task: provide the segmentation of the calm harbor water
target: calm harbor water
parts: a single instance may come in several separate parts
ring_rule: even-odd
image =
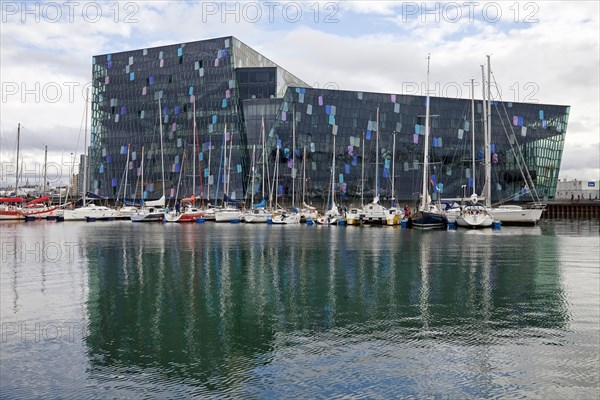
[[[504,227],[498,231],[487,230],[425,231],[378,227],[350,227],[188,224],[77,223],[1,223],[1,330],[0,398],[230,397],[237,398],[598,398],[600,394],[600,222],[553,220],[536,227]]]

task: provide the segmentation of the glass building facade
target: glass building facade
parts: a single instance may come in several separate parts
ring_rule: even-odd
[[[297,205],[304,185],[309,202],[324,207],[329,193],[333,165],[337,200],[348,205],[371,201],[375,192],[375,181],[379,182],[378,191],[384,201],[393,197],[402,200],[416,200],[421,190],[424,141],[425,97],[418,96],[309,88],[311,87],[233,37],[95,56],[93,62],[92,140],[90,146],[90,190],[114,198],[122,194],[127,170],[127,197],[141,196],[142,150],[144,146],[144,191],[147,199],[162,196],[161,138],[159,124],[161,119],[166,196],[186,197],[193,193],[211,200],[222,197],[227,175],[230,198],[262,198],[262,168],[251,166],[267,164],[264,187],[275,190],[282,202],[289,202],[294,192]],[[521,154],[542,198],[554,198],[569,115],[569,106],[495,102],[492,106],[492,158],[492,200],[497,201],[519,194],[519,200],[529,200],[515,154]],[[471,169],[471,100],[431,97],[430,161],[430,180],[441,191],[433,195],[446,198],[469,195],[474,173]],[[476,158],[475,185],[479,193],[483,183],[483,160],[482,103],[479,99],[475,112]],[[192,187],[194,153],[196,157],[196,187]],[[127,145],[131,153],[127,163]],[[277,171],[277,184],[272,183]]]
[[[265,112],[271,123],[277,107],[269,103],[280,102],[289,85],[304,86],[308,85],[232,36],[216,39],[94,56],[93,61],[92,126],[90,149],[90,191],[114,198],[122,198],[123,192],[138,199],[142,194],[141,185],[146,199],[160,198],[163,191],[163,166],[166,197],[195,195],[213,199],[222,195],[223,183],[227,176],[230,189],[228,195],[238,199],[244,196],[249,171],[248,138],[259,133],[246,131],[243,101],[252,110]],[[252,105],[253,101],[266,103],[263,107]]]

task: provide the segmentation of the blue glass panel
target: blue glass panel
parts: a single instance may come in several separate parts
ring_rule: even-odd
[[[344,176],[343,174],[339,174],[338,179],[339,184],[343,184],[344,182]]]
[[[212,124],[216,124],[217,122],[217,115],[213,115],[212,118]]]
[[[111,180],[111,185],[113,188],[117,186],[117,179],[113,177]]]
[[[135,78],[135,72],[130,72],[130,81],[133,81]]]
[[[126,111],[126,110],[125,106],[122,106],[120,110],[120,113],[121,115],[125,115]]]
[[[326,105],[325,107],[325,111],[327,115],[330,115],[331,113],[331,107],[330,105]]]
[[[223,108],[227,108],[228,102],[227,104],[227,99],[223,99],[222,102],[221,107]]]
[[[175,115],[179,115],[180,113],[180,107],[178,106],[176,106],[174,110]]]
[[[544,120],[544,112],[543,110],[539,110],[539,118],[540,120]]]
[[[350,166],[349,164],[345,164],[344,170],[346,174],[350,174]]]
[[[106,162],[107,164],[111,162],[111,158],[110,155],[106,155]]]
[[[492,143],[490,145],[490,151],[491,153],[495,153],[495,145],[496,144]]]
[[[150,76],[149,79],[149,84],[152,85],[154,84],[155,80],[154,76]]]
[[[352,161],[352,165],[355,166],[357,165],[358,161],[358,156],[354,155],[356,156],[353,156]]]
[[[193,95],[194,91],[194,87],[192,86],[190,86],[188,91],[188,95],[191,95],[189,96]]]
[[[383,178],[388,178],[389,176],[389,170],[388,168],[384,168],[383,171]]]
[[[330,115],[329,118],[329,124],[331,125],[335,125],[335,117],[334,115]]]
[[[183,49],[182,48],[178,48],[177,54],[178,56],[182,56],[183,53],[182,52]]]
[[[420,126],[419,124],[415,124],[415,132],[413,133],[418,134],[420,133]]]
[[[366,133],[366,140],[371,140],[372,134],[371,130],[367,130]]]

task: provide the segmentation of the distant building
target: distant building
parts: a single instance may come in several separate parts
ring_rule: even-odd
[[[559,180],[557,186],[557,190],[555,198],[557,200],[598,200],[600,197],[600,181],[596,180],[588,181],[574,179],[576,180]]]
[[[391,177],[395,177],[396,198],[415,199],[420,191],[422,176],[425,97],[420,96],[311,88],[308,84],[233,37],[214,39],[94,56],[89,188],[99,194],[116,197],[127,184],[127,193],[141,196],[142,151],[144,191],[148,199],[162,196],[162,162],[164,158],[164,181],[167,197],[175,195],[180,180],[179,196],[201,195],[209,199],[222,198],[225,176],[230,176],[228,195],[237,199],[248,198],[254,190],[256,200],[262,197],[262,156],[269,162],[264,179],[272,183],[276,154],[279,147],[279,180],[275,187],[282,198],[291,199],[293,176],[300,193],[302,172],[306,168],[308,197],[320,200],[326,197],[331,175],[333,133],[337,133],[335,181],[343,203],[353,202],[360,195],[363,165],[365,202],[375,191],[376,113],[379,108],[379,191],[384,199],[391,197]],[[552,199],[555,194],[569,114],[569,106],[502,102],[492,104],[492,196],[494,200],[506,199],[520,192],[520,199],[530,200],[515,155],[521,153],[541,198]],[[431,98],[431,182],[442,183],[444,197],[460,197],[471,179],[471,101],[466,99]],[[482,188],[483,174],[482,103],[478,101],[476,107],[476,157],[479,165],[476,186]],[[198,155],[196,163],[196,187],[192,189],[193,153]],[[164,149],[161,157],[159,127],[159,99]],[[266,150],[263,156],[261,127],[264,123]],[[197,145],[193,149],[194,121],[197,127]],[[254,145],[257,168],[252,172]],[[296,142],[292,141],[294,120]]]

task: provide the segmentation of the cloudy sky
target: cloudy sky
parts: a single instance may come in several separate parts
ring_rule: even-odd
[[[560,178],[591,180],[600,178],[600,134],[599,111],[600,48],[599,7],[597,1],[448,2],[372,1],[350,2],[285,1],[213,2],[181,1],[87,1],[27,2],[2,0],[0,32],[0,79],[1,83],[0,126],[1,185],[14,182],[14,173],[17,124],[21,123],[21,157],[25,164],[25,174],[33,180],[40,174],[45,143],[55,170],[67,177],[70,154],[82,153],[85,86],[91,81],[92,55],[233,35],[313,86],[390,93],[423,94],[427,53],[431,53],[431,83],[436,95],[451,97],[469,97],[466,82],[481,76],[480,67],[488,53],[492,58],[492,69],[504,100],[570,105],[571,109]]]

